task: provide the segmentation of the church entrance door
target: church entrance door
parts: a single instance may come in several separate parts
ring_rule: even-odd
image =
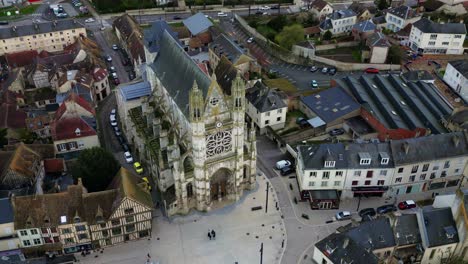
[[[222,168],[215,172],[211,178],[210,184],[211,188],[211,200],[217,201],[215,200],[223,199],[229,192],[228,187],[227,189],[228,183],[229,177],[230,177],[232,173],[227,169],[226,168]]]

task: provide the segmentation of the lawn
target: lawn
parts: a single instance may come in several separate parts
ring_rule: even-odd
[[[18,8],[13,6],[2,8],[0,8],[0,17],[3,17],[16,18],[22,15],[26,15],[34,13],[36,10],[40,5],[30,5],[23,7],[18,9]],[[19,13],[17,16],[15,12],[18,11],[19,9]],[[8,12],[10,12],[10,16],[7,15]]]
[[[316,51],[316,53],[318,56],[325,55],[331,55],[348,54],[352,54],[358,47],[356,46],[354,47],[340,47],[333,49],[320,51]]]
[[[289,95],[293,94],[297,92],[297,88],[289,81],[286,79],[279,78],[277,79],[265,79],[264,82],[267,86],[271,88],[280,90],[284,92]]]
[[[157,7],[154,0],[123,0],[119,1],[111,0],[92,0],[93,4],[100,13],[107,13],[124,12],[127,10],[138,9],[142,9],[153,8]]]

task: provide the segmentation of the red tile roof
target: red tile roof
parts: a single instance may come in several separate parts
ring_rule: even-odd
[[[318,26],[311,26],[313,27],[308,27],[304,28],[304,33],[305,35],[316,34],[320,33],[320,27]]]
[[[323,0],[316,0],[312,3],[311,8],[317,9],[316,10],[320,11],[329,3]]]
[[[51,125],[51,132],[53,140],[61,140],[79,138],[97,135],[96,131],[84,120],[77,114],[69,115],[63,117],[59,119],[54,120]],[[79,128],[79,133],[76,132]]]
[[[46,173],[54,173],[63,172],[64,170],[64,160],[62,159],[45,159],[44,162],[44,168]]]
[[[16,93],[8,90],[3,90],[5,91],[0,91],[1,95],[0,100],[0,128],[10,128],[12,129],[25,128],[26,126],[25,120],[27,116],[25,112],[17,107],[16,97]]]
[[[13,53],[9,53],[5,54],[5,58],[7,62],[7,64],[11,67],[23,67],[25,66],[33,63],[33,61],[38,54],[36,50],[31,50],[29,51],[24,51]]]
[[[108,74],[107,70],[102,68],[96,68],[93,73],[94,80],[97,81],[101,81],[106,78],[107,78]]]
[[[72,102],[77,104],[86,110],[94,116],[96,115],[95,110],[85,99],[81,97],[77,94],[73,92],[70,93],[70,94],[59,107],[57,110],[55,114],[55,119],[60,119],[62,116],[67,110],[67,102]]]

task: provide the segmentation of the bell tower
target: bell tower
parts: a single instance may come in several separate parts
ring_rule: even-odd
[[[236,156],[235,178],[236,200],[238,200],[242,195],[242,191],[241,184],[243,175],[244,151],[244,139],[245,107],[245,84],[241,77],[239,72],[237,72],[237,76],[232,82],[231,91],[232,109],[233,131],[232,131]]]

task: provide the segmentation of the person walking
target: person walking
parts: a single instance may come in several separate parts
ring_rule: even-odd
[[[208,233],[209,240],[211,240],[211,232],[209,230]]]
[[[214,230],[211,230],[211,235],[215,241],[216,234]]]

